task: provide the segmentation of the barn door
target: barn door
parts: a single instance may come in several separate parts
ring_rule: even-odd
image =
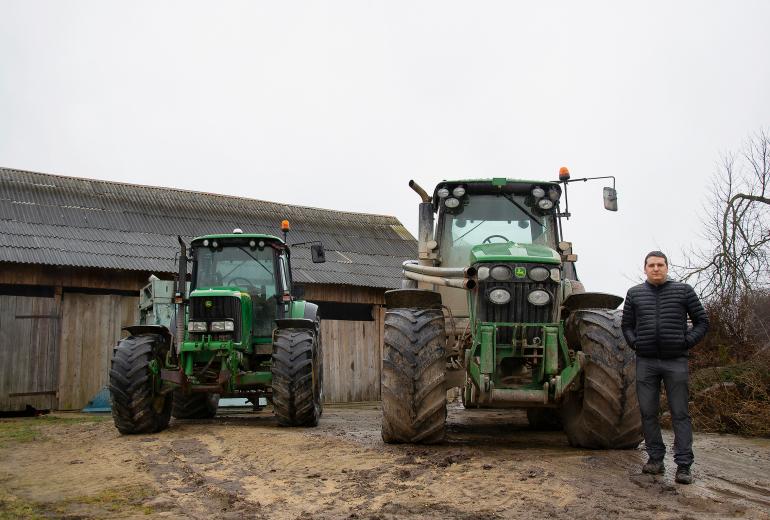
[[[53,295],[46,297],[11,295],[0,295],[0,411],[19,411],[31,406],[39,410],[56,408],[56,400],[58,364],[57,340],[58,336],[59,316],[58,300]]]

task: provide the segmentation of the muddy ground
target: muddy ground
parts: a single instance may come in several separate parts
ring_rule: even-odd
[[[696,433],[695,485],[683,486],[673,483],[674,465],[669,458],[665,477],[642,476],[639,465],[646,459],[642,451],[589,451],[570,448],[562,432],[531,432],[522,412],[450,409],[447,443],[437,446],[384,445],[379,436],[380,413],[376,404],[351,407],[327,407],[319,427],[312,429],[280,429],[268,409],[258,413],[227,412],[207,421],[173,421],[169,430],[153,435],[119,436],[110,418],[75,414],[0,420],[0,518],[214,518],[327,519],[466,518],[470,519],[527,518],[770,518],[770,440]]]

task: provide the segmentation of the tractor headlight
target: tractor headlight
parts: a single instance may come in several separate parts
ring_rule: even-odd
[[[465,188],[462,186],[457,186],[452,190],[452,194],[457,198],[460,198],[464,196],[466,192]]]
[[[543,198],[538,201],[538,206],[540,209],[547,210],[553,208],[554,204],[553,200]]]
[[[448,197],[450,192],[448,188],[443,187],[437,190],[437,194],[439,198],[443,199]]]
[[[529,278],[534,281],[541,282],[545,280],[549,277],[550,274],[547,268],[541,267],[533,267],[529,272]]]
[[[548,193],[548,197],[555,202],[555,201],[559,200],[561,194],[560,190],[553,186],[549,189]]]
[[[532,196],[539,199],[544,197],[545,196],[545,192],[543,188],[539,187],[534,187],[531,192]]]
[[[456,198],[450,197],[445,200],[445,204],[447,208],[453,209],[458,207],[460,205],[460,201]]]
[[[208,239],[204,239],[202,243],[203,246],[208,247],[210,243]]]
[[[545,305],[550,302],[550,297],[549,293],[543,290],[537,290],[530,292],[527,298],[530,303],[534,305],[541,306]]]
[[[491,302],[495,304],[500,305],[505,304],[509,302],[511,298],[509,291],[501,288],[497,288],[489,292],[488,297]]]
[[[188,322],[188,331],[191,332],[206,332],[207,330],[207,326],[206,322],[192,321]]]
[[[230,332],[234,331],[234,323],[231,321],[212,321],[211,324],[211,332]]]
[[[510,268],[506,266],[496,266],[491,269],[490,274],[493,279],[501,281],[508,280],[512,278],[512,274]]]
[[[478,268],[477,272],[477,276],[478,280],[486,280],[490,275],[490,268],[486,266],[483,266]]]
[[[560,272],[559,268],[552,268],[550,272],[550,276],[553,281],[556,282],[560,282],[561,278],[560,277]]]

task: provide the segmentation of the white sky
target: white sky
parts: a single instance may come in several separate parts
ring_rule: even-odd
[[[441,179],[501,176],[554,180],[560,166],[568,165],[574,177],[616,175],[620,212],[603,211],[600,182],[572,184],[566,234],[579,256],[578,268],[587,289],[621,294],[640,274],[645,252],[659,247],[681,262],[681,250],[695,240],[708,186],[721,153],[739,148],[749,134],[770,124],[770,5],[769,1],[585,2],[319,1],[305,2],[202,2],[0,1],[0,166],[50,173],[229,194],[300,205],[394,215],[416,235],[417,197],[406,185],[413,178],[429,191]]]

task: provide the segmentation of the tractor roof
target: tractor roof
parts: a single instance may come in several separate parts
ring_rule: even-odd
[[[244,233],[228,233],[224,234],[212,234],[195,237],[191,243],[195,243],[205,239],[216,239],[243,238],[241,239],[252,238],[279,242],[282,244],[286,243],[281,238],[271,235],[266,234]]]
[[[445,187],[451,189],[459,185],[465,187],[466,193],[473,194],[498,194],[502,193],[511,194],[518,194],[529,193],[533,186],[540,186],[546,188],[554,186],[561,192],[561,187],[559,181],[526,180],[520,179],[495,178],[489,178],[485,179],[474,179],[444,180],[439,183],[434,190],[432,199],[435,208],[437,207],[439,199],[437,192],[440,188]]]

